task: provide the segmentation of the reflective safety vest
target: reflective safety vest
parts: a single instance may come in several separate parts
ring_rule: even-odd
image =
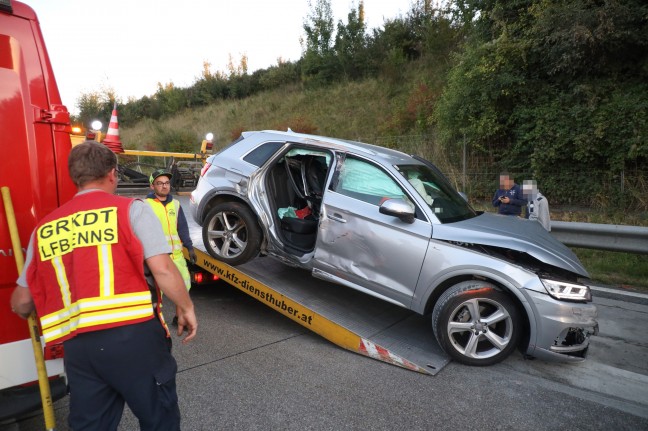
[[[156,198],[147,198],[146,200],[154,211],[162,226],[168,242],[172,249],[173,259],[184,259],[182,252],[183,247],[182,242],[178,234],[178,217],[180,209],[180,204],[177,200],[173,200],[165,205]]]
[[[154,317],[151,294],[144,275],[144,257],[142,244],[133,232],[129,218],[129,209],[133,199],[117,196],[101,191],[93,191],[78,195],[50,214],[38,225],[33,236],[33,258],[27,270],[27,281],[40,319],[45,343],[60,342],[73,338],[76,334],[142,322]]]

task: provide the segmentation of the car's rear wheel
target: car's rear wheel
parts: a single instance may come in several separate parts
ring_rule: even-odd
[[[467,281],[455,285],[441,295],[434,308],[432,316],[433,329],[438,342],[446,353],[454,359],[464,364],[482,366],[494,364],[503,360],[517,347],[521,333],[519,312],[512,299],[489,282]]]
[[[258,255],[261,242],[261,232],[254,214],[246,205],[236,202],[225,202],[216,205],[208,214],[203,223],[203,242],[210,255],[230,265],[241,265]]]

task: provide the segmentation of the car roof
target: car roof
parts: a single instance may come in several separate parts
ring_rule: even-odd
[[[364,154],[372,158],[380,158],[384,163],[392,165],[409,164],[421,164],[409,155],[399,151],[362,142],[309,134],[297,133],[289,129],[286,131],[267,130],[261,131],[251,131],[243,132],[242,135],[245,139],[251,138],[260,143],[266,141],[278,140],[304,144],[325,149],[331,148],[338,151],[345,152],[353,152],[359,154]]]

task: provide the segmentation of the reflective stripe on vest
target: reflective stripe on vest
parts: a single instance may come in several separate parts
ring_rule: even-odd
[[[172,249],[172,253],[177,256],[182,254],[182,250],[183,246],[177,231],[179,209],[180,211],[180,205],[178,201],[173,200],[165,206],[157,199],[147,198],[146,200],[154,211],[162,226],[168,242]]]
[[[52,313],[41,318],[42,333],[46,343],[69,334],[78,329],[103,324],[113,323],[152,316],[153,312],[150,293],[145,291],[140,293],[120,294],[108,297],[84,298],[74,303],[69,307],[58,312]]]

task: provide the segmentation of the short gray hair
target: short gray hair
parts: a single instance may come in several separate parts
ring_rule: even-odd
[[[108,147],[95,141],[86,141],[72,148],[68,160],[68,166],[70,177],[77,187],[81,187],[90,182],[103,178],[113,169],[117,167],[117,156]]]

